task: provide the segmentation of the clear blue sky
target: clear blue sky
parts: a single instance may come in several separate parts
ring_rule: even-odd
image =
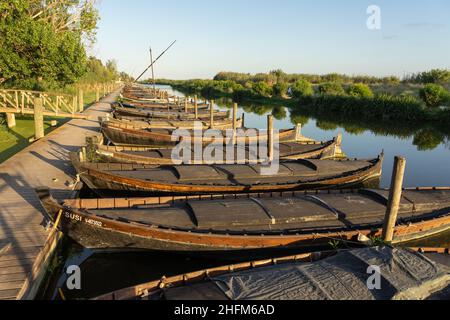
[[[335,72],[350,74],[389,75],[399,75],[436,68],[450,68],[450,1],[446,0],[308,0],[159,0],[102,0],[100,6],[101,21],[98,32],[98,40],[92,52],[104,60],[113,58],[118,61],[119,68],[137,76],[150,61],[148,50],[151,44],[155,57],[174,40],[179,41],[156,66],[156,76],[175,79],[210,78],[220,71],[233,71],[250,73],[265,72],[280,68],[289,73],[312,73],[319,74]],[[368,5],[378,5],[381,9],[381,30],[376,31],[367,29],[366,22],[369,16],[366,12]]]

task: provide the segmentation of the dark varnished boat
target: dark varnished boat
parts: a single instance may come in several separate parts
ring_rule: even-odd
[[[194,148],[191,147],[183,151],[191,154],[189,163],[184,162],[184,152],[181,158],[177,160],[173,158],[173,154],[177,147],[154,148],[138,147],[129,147],[107,146],[103,144],[102,138],[94,137],[87,138],[88,144],[88,154],[95,155],[96,162],[107,162],[126,163],[156,165],[174,165],[194,163],[199,164],[205,164],[204,159],[194,159]],[[338,137],[330,141],[325,142],[311,141],[301,141],[283,142],[278,145],[279,159],[284,160],[315,159],[333,159],[345,157],[341,149],[341,144],[342,138],[340,134]],[[267,157],[261,158],[258,154],[254,154],[249,147],[242,147],[236,146],[232,148],[235,161],[237,164],[237,155],[240,154],[240,149],[244,150],[243,154],[245,155],[243,159],[247,163],[257,163],[266,161]],[[223,148],[223,157],[222,161],[215,160],[214,164],[224,164],[227,160],[227,148]],[[201,154],[204,154],[205,148],[203,148]]]
[[[270,193],[246,195],[226,195],[149,198],[105,199],[86,199],[68,200],[61,205],[50,196],[48,189],[40,188],[38,193],[43,205],[52,221],[57,221],[60,214],[59,229],[86,248],[101,250],[152,250],[206,255],[215,254],[222,257],[242,256],[259,256],[265,252],[278,252],[327,247],[331,241],[349,241],[359,244],[361,239],[374,239],[381,236],[387,205],[389,192],[384,190],[366,190],[338,192],[302,192]],[[450,229],[450,188],[439,190],[405,190],[401,202],[393,243],[398,244],[440,233]]]
[[[343,300],[422,300],[432,298],[447,288],[450,284],[448,263],[450,259],[448,248],[407,248],[375,247],[350,250],[326,251],[243,263],[219,267],[161,279],[105,294],[93,300],[193,300],[197,301],[212,300]],[[379,266],[385,281],[379,290],[370,290],[367,285],[368,280],[371,275],[366,272],[370,265]]]
[[[80,160],[79,154],[71,153],[70,157],[74,166],[83,182],[92,190],[102,195],[117,192],[123,192],[129,194],[142,194],[147,195],[151,193],[172,194],[202,194],[225,193],[276,192],[295,190],[336,188],[358,185],[377,178],[381,176],[382,170],[383,156],[373,160],[301,160],[280,162],[279,168],[266,172],[269,168],[261,164],[189,165],[167,166],[158,166],[115,163],[94,163]]]
[[[207,120],[211,118],[210,111],[199,111],[196,119],[194,112],[190,113],[185,113],[184,111],[158,110],[151,110],[139,108],[128,108],[122,107],[119,105],[112,104],[112,108],[114,113],[122,116],[133,117],[141,119],[143,118],[150,119],[159,119],[182,120],[188,120],[205,119]],[[214,119],[219,120],[229,118],[228,112],[214,111]]]
[[[156,145],[175,146],[182,140],[190,139],[192,143],[198,142],[203,144],[218,143],[221,141],[226,144],[230,141],[227,137],[227,132],[223,131],[219,132],[216,137],[208,137],[204,136],[204,132],[200,132],[199,134],[195,134],[191,131],[186,132],[186,135],[173,136],[174,129],[144,129],[138,125],[137,127],[131,123],[119,123],[116,121],[104,121],[102,124],[102,132],[107,139],[116,146],[151,147]],[[256,129],[245,136],[240,134],[236,138],[237,143],[244,143],[246,144],[267,141],[267,134],[257,132]],[[293,129],[281,130],[278,136],[279,142],[300,141],[307,141],[301,136],[296,128]],[[246,133],[248,129],[242,128],[241,132]]]
[[[107,121],[121,125],[130,125],[135,128],[140,129],[193,129],[197,127],[195,126],[205,129],[209,129],[211,125],[210,121],[192,120],[173,120],[153,119],[132,117],[124,116],[117,114],[113,112],[113,118],[105,119],[101,119],[101,122]],[[214,128],[216,129],[223,130],[232,129],[234,124],[232,119],[226,119],[222,120],[214,120]],[[237,128],[241,128],[243,123],[243,119],[237,119],[236,124]]]

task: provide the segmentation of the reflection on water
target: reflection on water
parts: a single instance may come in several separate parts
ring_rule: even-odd
[[[254,104],[240,106],[239,115],[246,114],[246,127],[265,128],[268,114],[272,114],[276,120],[275,125],[277,129],[288,128],[300,122],[303,126],[303,134],[321,141],[329,140],[339,133],[343,133],[343,150],[351,158],[374,158],[384,150],[385,154],[385,163],[381,186],[388,187],[390,183],[394,156],[399,155],[405,156],[408,162],[405,183],[406,187],[427,186],[450,186],[450,134],[440,131],[435,128],[404,124],[387,124],[382,122],[366,123],[361,121],[336,119],[332,117],[317,119],[297,108],[278,106],[265,106]],[[150,253],[110,254],[96,254],[90,257],[90,252],[81,248],[77,244],[70,243],[65,251],[70,256],[66,264],[81,264],[83,278],[81,291],[64,292],[68,298],[87,298],[137,284],[160,279],[164,275],[169,276],[221,265],[224,261],[219,261],[166,254]],[[445,234],[407,244],[411,246],[450,247],[450,231]],[[51,297],[55,293],[55,289],[64,285],[65,279],[64,275],[57,281],[62,273],[55,275],[53,287],[48,290],[47,297]],[[223,99],[216,102],[221,109],[228,109],[232,107],[232,100]],[[174,94],[182,95],[179,91]]]

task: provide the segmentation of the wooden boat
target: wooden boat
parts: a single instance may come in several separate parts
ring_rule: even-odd
[[[204,144],[217,143],[221,141],[225,144],[230,140],[229,135],[225,132],[218,129],[218,133],[216,137],[207,136],[202,132],[197,134],[191,131],[185,133],[185,136],[173,137],[174,130],[170,129],[144,129],[141,127],[130,124],[106,121],[101,124],[102,132],[106,138],[116,146],[133,146],[137,147],[169,146],[175,146],[182,140],[190,139],[191,143],[199,142]],[[267,141],[267,134],[259,132],[255,130],[250,132],[247,128],[242,128],[236,139],[237,143],[243,143],[247,144]],[[279,142],[300,141],[312,141],[298,134],[298,130],[294,127],[293,129],[281,130],[279,134]]]
[[[196,128],[196,126],[201,128],[205,130],[210,128],[210,121],[200,120],[174,120],[154,119],[130,117],[121,115],[114,112],[112,114],[112,118],[102,118],[100,122],[106,121],[111,123],[115,123],[119,125],[129,125],[137,129],[187,129],[192,130]],[[214,120],[214,128],[220,130],[225,130],[233,128],[233,119],[225,119],[223,120]],[[236,124],[237,128],[242,128],[243,123],[243,119],[237,119]]]
[[[52,221],[58,221],[60,230],[84,247],[95,250],[151,250],[192,254],[205,256],[214,255],[221,257],[251,257],[303,249],[311,250],[329,247],[330,241],[362,244],[381,236],[388,200],[389,190],[377,190],[361,189],[357,191],[279,192],[245,195],[241,194],[225,195],[147,198],[105,199],[83,199],[67,200],[61,204],[53,199],[46,188],[39,188],[38,193],[44,208]],[[404,191],[399,211],[398,222],[395,228],[393,244],[400,244],[438,234],[450,229],[450,188],[431,189],[409,189]]]
[[[103,137],[91,137],[87,139],[87,144],[88,154],[95,155],[96,162],[107,162],[126,163],[156,165],[172,165],[185,164],[182,159],[177,160],[172,157],[176,147],[155,148],[139,147],[128,147],[108,146],[104,145]],[[281,160],[316,159],[333,159],[345,157],[341,149],[342,136],[340,135],[334,139],[326,142],[310,141],[303,141],[283,142],[279,144],[279,156]],[[258,163],[266,161],[266,156],[263,160],[258,154],[254,155],[251,151],[249,147],[241,147],[237,146],[233,148],[233,155],[237,164],[236,155],[241,154],[239,150],[244,149],[245,163]],[[193,152],[194,148],[191,147],[188,152],[192,154],[190,163],[205,164],[204,159],[194,159]],[[226,163],[227,157],[227,149],[225,148],[222,162],[216,160],[214,164],[222,164]],[[203,147],[202,153],[203,155],[205,150]]]
[[[138,103],[140,102],[128,103],[120,102],[121,106],[128,108],[155,109],[160,110],[158,109],[165,110],[173,110],[184,111],[186,108],[191,111],[195,110],[195,106],[194,105],[190,103],[185,106],[184,104],[180,105],[181,104],[169,103]],[[206,104],[200,104],[197,106],[198,110],[204,110],[208,109],[208,105]]]
[[[142,118],[164,119],[179,120],[196,120],[195,113],[186,113],[183,111],[178,112],[174,111],[153,110],[138,108],[129,108],[121,107],[117,104],[113,104],[112,108],[115,113],[124,116]],[[229,118],[228,112],[224,112],[216,111],[214,114],[214,119],[221,120]],[[210,119],[210,111],[199,111],[197,119]]]
[[[425,300],[445,290],[450,284],[450,277],[448,272],[449,248],[405,248],[375,247],[349,250],[315,252],[230,265],[169,277],[112,292],[98,297],[93,300],[194,300],[198,301],[213,300],[242,300],[246,301],[257,300],[400,300]],[[371,265],[378,265],[383,271],[384,285],[378,290],[369,290],[366,279],[369,275],[361,277],[361,270],[366,270]],[[440,264],[445,260],[447,264]]]
[[[148,195],[152,193],[167,194],[203,194],[228,193],[277,192],[295,190],[336,188],[357,185],[381,176],[383,156],[373,160],[301,160],[281,162],[273,171],[265,172],[268,168],[261,164],[205,165],[153,166],[116,163],[93,163],[80,160],[79,154],[71,153],[70,157],[75,168],[82,181],[92,190],[101,195],[105,195],[120,192],[133,195]]]

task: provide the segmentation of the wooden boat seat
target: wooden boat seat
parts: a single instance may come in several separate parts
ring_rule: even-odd
[[[211,180],[224,179],[224,175],[217,171],[214,166],[197,166],[174,166],[173,169],[177,172],[180,182],[188,181]]]
[[[146,206],[138,206],[132,209],[110,210],[89,210],[95,215],[112,219],[146,224],[150,225],[169,226],[175,226],[179,228],[191,229],[196,227],[196,225],[192,218],[187,211],[179,208],[152,208],[152,210],[144,209],[139,209]]]

